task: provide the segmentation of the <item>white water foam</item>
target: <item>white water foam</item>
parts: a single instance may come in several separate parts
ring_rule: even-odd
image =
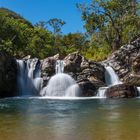
[[[105,81],[107,85],[107,87],[100,87],[97,92],[97,97],[106,97],[105,92],[106,91],[108,87],[110,87],[114,85],[120,84],[123,82],[120,81],[118,76],[115,72],[112,67],[108,66],[106,67],[105,68]]]
[[[73,97],[81,95],[80,94],[80,90],[79,86],[76,82],[70,75],[63,73],[64,71],[64,61],[60,60],[57,60],[55,70],[56,70],[56,74],[52,77],[51,78],[49,81],[47,86],[42,89],[41,94],[43,96],[56,96],[60,97],[67,96]]]
[[[40,69],[40,64],[38,64],[38,59],[30,59],[26,61],[22,60],[17,60],[18,68],[18,80],[17,78],[18,86],[18,93],[20,96],[29,95],[37,95],[37,93],[41,90],[42,82],[41,74]]]
[[[117,85],[118,84],[122,84],[122,82],[120,81],[118,76],[115,72],[112,67],[108,66],[104,68],[106,69],[105,72],[105,80],[107,85],[110,86]]]
[[[34,96],[19,96],[15,97],[9,97],[4,99],[17,99],[21,100],[26,99],[24,100],[37,99],[42,99],[46,100],[44,99],[48,100],[46,99],[53,100],[86,100],[101,99],[105,99],[105,97],[99,97],[95,96],[89,97],[70,97],[62,96],[64,97],[56,96],[42,96],[44,97],[38,96],[40,97]]]

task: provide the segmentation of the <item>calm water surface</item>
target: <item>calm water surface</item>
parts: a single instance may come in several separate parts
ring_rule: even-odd
[[[0,140],[140,140],[140,99],[113,100],[105,99],[80,100],[59,100],[37,99],[14,99],[8,98],[10,99],[0,99]]]

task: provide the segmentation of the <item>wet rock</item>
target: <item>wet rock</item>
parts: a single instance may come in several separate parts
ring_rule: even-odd
[[[138,95],[136,88],[134,86],[130,86],[125,84],[118,84],[120,85],[115,85],[108,88],[105,92],[106,96],[109,98],[131,98],[139,96]]]
[[[104,72],[105,72],[104,66],[102,64],[89,60],[86,59],[81,55],[77,52],[70,54],[69,55],[65,57],[64,61],[65,65],[65,68],[64,69],[66,73],[67,73],[71,72],[76,73],[77,77],[77,79],[74,79],[78,81],[81,80],[86,79],[92,82],[95,81],[99,81],[104,82],[105,80]]]
[[[56,61],[60,59],[60,55],[58,54],[55,55],[51,57],[48,57],[42,60],[41,61],[41,76],[43,79],[43,85],[47,85],[48,82],[51,76],[53,76],[55,73],[55,69]]]
[[[85,79],[89,81],[93,84],[95,84],[94,86],[98,87],[106,85],[105,84],[105,70],[103,65],[99,63],[89,60],[88,60],[77,52],[75,52],[70,54],[64,58],[64,73],[66,73],[73,77],[76,81],[80,81],[85,80]],[[55,73],[55,66],[56,62],[59,58],[59,56],[57,54],[56,56],[50,57],[45,59],[41,61],[42,65],[42,76],[44,83],[43,85],[46,85],[51,76],[53,76]]]
[[[0,52],[0,97],[11,97],[16,95],[17,81],[17,66],[16,59],[15,59],[11,57],[7,54],[2,52]]]
[[[82,91],[82,95],[83,97],[96,96],[96,90],[97,90],[93,83],[92,84],[89,80],[85,79],[86,80],[79,81],[78,83],[80,87],[80,88]]]

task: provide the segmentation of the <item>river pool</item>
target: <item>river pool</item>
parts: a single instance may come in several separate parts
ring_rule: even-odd
[[[76,100],[62,100],[54,99],[32,98],[9,98],[5,99],[0,99],[0,140],[140,140],[140,98],[130,99],[116,99],[118,100],[110,99],[98,99]]]

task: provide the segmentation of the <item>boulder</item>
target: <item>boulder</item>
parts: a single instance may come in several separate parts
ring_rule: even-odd
[[[128,85],[124,84],[118,84],[120,85],[115,85],[108,88],[107,89],[105,92],[105,95],[109,98],[131,98],[139,96],[138,95],[136,88],[133,86]]]
[[[82,96],[85,97],[96,96],[96,90],[97,90],[93,83],[90,82],[90,81],[86,79],[78,82],[80,88],[82,92]]]
[[[65,57],[64,59],[65,69],[64,67],[65,72],[74,72],[81,71],[81,65],[83,57],[77,52],[73,52],[75,53],[72,53]]]
[[[16,59],[15,59],[11,57],[7,54],[3,52],[0,52],[0,97],[11,97],[16,95],[17,83],[17,66]]]
[[[104,75],[105,71],[104,66],[100,63],[95,62],[91,60],[86,59],[86,58],[79,54],[79,52],[75,52],[70,54],[64,58],[64,65],[65,63],[64,71],[67,73],[75,73],[70,75],[77,81],[81,81],[86,79],[86,80],[91,82],[91,83],[96,85],[93,86],[101,87],[99,86],[103,86],[105,85],[104,81],[105,83],[105,77]]]
[[[41,61],[41,76],[43,79],[43,85],[46,85],[51,76],[53,76],[55,73],[55,66],[56,62],[59,58],[59,54],[57,54],[51,57],[48,57],[42,60]]]

